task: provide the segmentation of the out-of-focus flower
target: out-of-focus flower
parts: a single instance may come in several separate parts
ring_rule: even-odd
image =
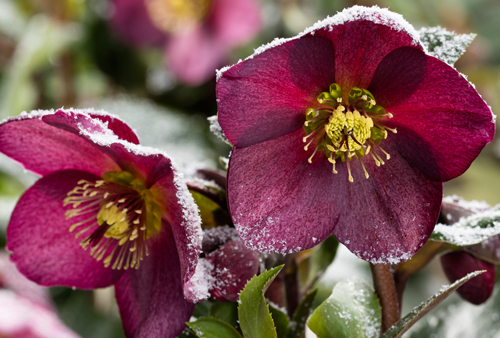
[[[226,243],[216,250],[209,254],[206,258],[213,266],[212,274],[214,282],[210,291],[213,297],[220,301],[230,301],[234,302],[238,300],[239,294],[249,280],[258,273],[259,265],[259,258],[257,252],[248,249],[239,241],[232,240]]]
[[[495,125],[491,111],[470,83],[454,69],[438,59],[426,54],[412,26],[399,15],[377,7],[367,8],[355,6],[317,24],[292,39],[279,39],[256,50],[255,54],[244,61],[222,70],[218,75],[217,93],[220,125],[233,146],[228,172],[228,201],[233,221],[243,243],[253,250],[285,253],[308,249],[333,234],[357,256],[373,263],[396,263],[406,260],[422,247],[432,232],[439,214],[442,192],[442,183],[463,173],[487,143],[493,139]]]
[[[0,337],[24,338],[28,337],[33,338],[74,338],[78,336],[61,323],[53,309],[47,290],[30,281],[20,274],[4,252],[0,252]]]
[[[478,305],[484,303],[491,295],[494,288],[496,277],[496,267],[492,264],[474,256],[471,254],[464,251],[453,251],[440,256],[441,264],[446,275],[450,282],[453,282],[464,277],[468,274],[480,270],[486,270],[484,273],[470,280],[457,289],[458,294],[464,299],[473,304]]]
[[[196,206],[180,175],[167,157],[158,150],[139,146],[137,137],[129,127],[119,119],[101,112],[66,111],[60,110],[56,112],[35,112],[6,120],[0,126],[0,151],[21,164],[28,170],[42,176],[20,199],[13,213],[7,229],[8,248],[12,253],[11,259],[22,274],[39,284],[46,286],[58,285],[88,289],[115,285],[115,292],[125,331],[127,336],[152,336],[175,337],[182,331],[194,308],[193,301],[200,300],[199,287],[193,281],[201,246],[201,228]]]
[[[208,80],[215,75],[215,71],[225,60],[229,51],[234,47],[250,41],[260,29],[261,23],[259,6],[255,0],[113,0],[114,8],[112,23],[116,31],[124,40],[136,45],[144,45],[163,46],[165,50],[165,62],[167,66],[178,79],[187,84],[196,85]]]

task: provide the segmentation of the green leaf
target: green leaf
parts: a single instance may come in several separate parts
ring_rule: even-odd
[[[290,330],[288,333],[287,338],[301,338],[304,331],[307,320],[311,313],[313,304],[317,291],[316,289],[308,293],[303,299],[297,308],[292,318],[292,321],[290,325]]]
[[[304,289],[309,289],[331,264],[335,258],[339,243],[335,236],[331,235],[320,244],[317,249],[310,257],[308,263],[308,270],[306,279],[304,282]]]
[[[230,221],[230,217],[216,202],[200,193],[190,189],[190,193],[191,193],[200,211],[200,215],[202,222],[202,227],[205,229],[214,228],[221,224],[228,224],[228,221]]]
[[[197,318],[206,317],[209,315],[209,311],[211,304],[211,302],[207,300],[205,301],[203,301],[196,304],[195,307],[193,314],[193,316]]]
[[[445,62],[451,66],[461,57],[469,44],[473,41],[477,34],[457,34],[453,32],[450,32],[440,27],[424,27],[419,30],[421,42],[426,46],[429,54]]]
[[[437,224],[430,238],[431,240],[435,241],[448,243],[460,247],[468,246],[480,243],[496,235],[500,234],[500,205],[498,205],[487,211],[477,213],[470,216],[461,218],[460,220],[452,225]]]
[[[279,266],[264,272],[258,276],[254,276],[246,285],[240,295],[238,310],[240,325],[242,331],[245,338],[276,338],[277,334],[274,323],[264,296],[265,292],[271,283],[284,266]]]
[[[216,301],[211,305],[209,312],[209,316],[216,318],[223,321],[236,328],[238,327],[238,308],[237,303],[233,302],[222,302]]]
[[[289,328],[289,322],[287,314],[280,309],[276,307],[271,303],[269,303],[269,309],[276,328],[278,338],[283,338],[287,337],[287,335]]]
[[[222,338],[220,337],[229,338],[242,338],[241,334],[235,329],[227,323],[215,318],[202,318],[194,322],[190,322],[186,324],[195,332],[198,337],[203,338]]]
[[[485,271],[477,271],[472,273],[471,273],[450,285],[442,288],[440,292],[435,295],[415,308],[408,314],[394,325],[379,338],[399,338],[421,318],[438,305],[458,288],[472,278],[484,272]]]
[[[347,280],[341,281],[335,285],[331,296],[315,310],[309,320],[308,327],[320,338],[374,338],[379,336],[381,323],[381,308],[377,297],[372,287],[362,280],[357,278],[353,278]]]

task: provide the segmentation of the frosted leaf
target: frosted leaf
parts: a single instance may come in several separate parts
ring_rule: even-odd
[[[210,125],[210,130],[216,137],[224,142],[229,145],[232,146],[231,142],[227,139],[218,121],[218,117],[219,116],[216,115],[209,117],[206,119],[209,121]]]
[[[420,39],[423,45],[427,47],[428,54],[441,60],[451,66],[458,60],[465,51],[468,45],[473,41],[477,34],[456,34],[438,26],[439,27],[425,27],[420,29]]]
[[[500,234],[500,204],[491,209],[474,214],[467,217],[463,217],[457,222],[451,225],[437,224],[430,238],[431,240],[449,243],[458,246],[468,246],[476,244],[496,235]]]
[[[316,309],[310,317],[308,325],[310,329],[320,337],[333,337],[332,333],[335,332],[335,337],[342,338],[358,337],[363,338],[374,338],[379,336],[381,323],[381,308],[377,297],[372,287],[362,280],[357,278],[352,278],[340,282],[335,285],[331,296]]]

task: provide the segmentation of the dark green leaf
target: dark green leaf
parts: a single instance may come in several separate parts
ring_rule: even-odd
[[[381,323],[381,310],[378,299],[372,287],[362,280],[357,278],[342,281],[336,284],[330,297],[315,310],[309,320],[308,327],[320,338],[374,338],[379,336]]]
[[[276,328],[278,338],[285,338],[287,335],[289,328],[289,322],[287,314],[273,305],[272,303],[269,303],[269,309]]]
[[[227,323],[233,327],[238,328],[238,308],[237,303],[233,302],[222,302],[216,301],[211,305],[209,312],[209,316],[219,319]]]
[[[444,288],[438,293],[412,310],[411,312],[399,321],[381,336],[381,338],[399,338],[421,318],[438,305],[459,287],[472,278],[484,272],[485,271],[477,271],[467,275],[467,276]]]
[[[268,287],[283,267],[279,266],[264,272],[258,276],[254,276],[246,285],[240,295],[238,310],[240,325],[242,331],[245,338],[276,338],[277,334],[264,294]]]
[[[197,318],[206,317],[209,315],[209,309],[211,305],[211,302],[207,301],[203,301],[198,303],[197,303],[194,310],[193,316]]]
[[[297,308],[292,318],[292,321],[290,326],[290,330],[288,333],[287,338],[301,338],[304,331],[307,320],[311,313],[313,304],[317,291],[316,289],[308,293],[301,302]]]
[[[186,324],[195,332],[198,337],[203,338],[242,338],[241,334],[228,324],[227,323],[215,318],[202,318],[194,322],[190,322]]]

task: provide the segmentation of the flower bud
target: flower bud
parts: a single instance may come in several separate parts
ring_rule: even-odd
[[[223,245],[217,250],[209,254],[206,258],[213,264],[214,268],[212,274],[215,279],[211,291],[213,297],[220,301],[237,301],[239,297],[240,292],[248,281],[258,272],[259,262],[259,258],[257,252],[248,249],[239,241],[229,241]]]
[[[484,303],[491,295],[494,287],[496,276],[496,267],[492,264],[476,257],[464,251],[454,251],[441,256],[441,264],[446,275],[450,282],[453,282],[464,277],[469,273],[480,270],[487,270],[484,273],[473,278],[457,289],[458,294],[464,299],[473,304],[478,305]]]

